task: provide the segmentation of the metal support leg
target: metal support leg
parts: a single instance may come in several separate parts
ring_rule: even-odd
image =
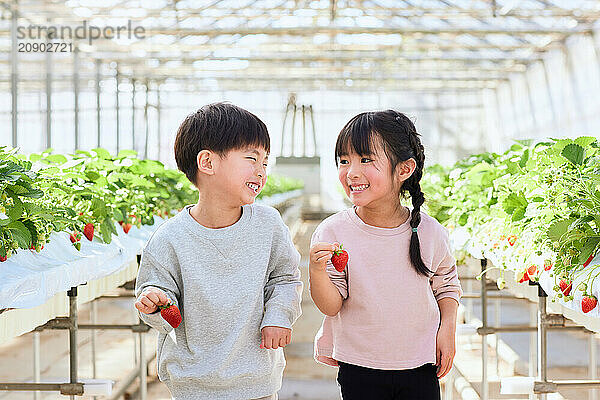
[[[132,136],[132,150],[136,151],[136,144],[135,123],[135,108],[136,86],[136,80],[132,78],[131,82],[132,86]]]
[[[529,355],[528,372],[528,376],[535,376],[537,371],[537,339],[538,335],[536,330],[529,333]],[[530,325],[533,326],[537,325],[538,311],[538,306],[534,303],[529,304],[530,316]],[[535,400],[537,396],[534,393],[528,396],[530,400]]]
[[[33,358],[34,378],[34,382],[39,383],[41,379],[41,375],[40,370],[41,372],[40,357],[40,332],[36,331],[33,334]],[[34,391],[33,396],[34,400],[38,400],[40,397],[39,391]]]
[[[77,326],[78,322],[77,311],[77,287],[72,287],[67,293],[69,297],[69,317],[70,321],[69,332],[69,351],[70,359],[69,363],[70,367],[70,383],[72,384],[76,383],[78,378],[77,373]],[[74,400],[76,396],[70,395],[71,399]]]
[[[495,351],[496,355],[495,359],[496,363],[496,376],[499,377],[500,375],[500,362],[499,349],[498,351],[499,345],[499,335],[497,332],[495,335]],[[500,316],[501,300],[498,298],[494,299],[495,322],[495,326],[501,326],[501,314]]]
[[[481,400],[488,400],[489,395],[488,380],[488,358],[487,339],[487,335],[482,335],[482,367]],[[487,328],[487,296],[486,277],[486,273],[483,273],[487,267],[487,259],[481,259],[481,266],[482,273],[481,282],[481,298],[482,320],[482,324],[484,328]]]
[[[547,295],[542,288],[538,285],[539,306],[538,315],[538,380],[542,382],[547,382],[547,330],[544,321],[546,317],[546,305]],[[546,400],[547,396],[546,394],[540,394],[540,400]]]
[[[597,349],[595,333],[589,333],[589,376],[591,380],[596,380],[598,376],[597,375]],[[597,400],[598,396],[597,395],[597,389],[592,389],[589,393],[589,400]]]
[[[144,159],[148,159],[148,153],[149,131],[149,116],[148,112],[149,104],[149,83],[150,82],[146,81],[145,86],[145,101],[144,112],[145,128],[145,132],[144,155]]]
[[[46,148],[52,147],[52,56],[52,52],[46,52],[46,144],[45,142]],[[48,21],[48,25],[50,25],[50,21]],[[48,44],[50,41],[48,38]]]
[[[97,377],[97,368],[96,355],[96,342],[97,334],[95,329],[91,329],[91,346],[92,354],[91,358],[92,364],[92,376],[95,380]],[[97,303],[95,299],[91,303],[91,323],[96,326],[97,323]],[[93,399],[95,400],[98,398],[94,395]]]

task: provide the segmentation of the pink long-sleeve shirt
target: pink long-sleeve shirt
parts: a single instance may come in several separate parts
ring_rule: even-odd
[[[329,260],[326,267],[329,277],[344,299],[340,311],[333,317],[326,316],[322,325],[315,338],[314,355],[316,360],[328,365],[337,366],[339,361],[366,367],[387,370],[412,369],[427,363],[436,363],[436,337],[440,322],[439,299],[449,297],[459,301],[462,293],[457,274],[456,264],[450,249],[447,230],[433,218],[422,211],[418,232],[422,258],[425,264],[435,274],[430,278],[418,274],[410,262],[409,249],[411,234],[410,219],[396,228],[382,228],[369,225],[362,221],[353,207],[330,216],[319,225],[312,236],[311,245],[318,242],[340,242],[349,255],[348,265],[343,272],[337,272]]]

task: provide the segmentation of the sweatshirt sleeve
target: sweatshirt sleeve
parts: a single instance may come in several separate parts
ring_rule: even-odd
[[[135,295],[137,299],[145,288],[150,287],[154,287],[164,291],[168,298],[179,308],[179,303],[180,291],[175,279],[176,271],[172,271],[163,265],[146,249],[142,253],[140,265],[136,281]],[[151,314],[145,314],[138,311],[141,319],[147,324],[162,333],[168,333],[172,328],[168,322],[163,319],[159,311]]]
[[[444,227],[438,239],[439,244],[434,259],[434,274],[430,281],[433,293],[437,301],[447,297],[454,298],[458,303],[463,293],[458,277],[456,262],[452,254],[447,230]]]
[[[278,213],[273,243],[268,269],[270,271],[264,290],[265,304],[263,318],[260,329],[266,326],[276,326],[291,329],[293,324],[301,314],[301,300],[303,285],[300,279],[299,263],[301,258],[293,243],[289,230]]]
[[[326,266],[326,271],[328,274],[331,281],[338,290],[343,299],[346,299],[348,296],[348,290],[347,277],[346,273],[347,269],[345,269],[341,272],[337,271],[330,260],[328,260]],[[332,243],[336,241],[335,238],[323,237],[325,236],[318,227],[313,234],[311,238],[311,247],[315,244],[322,241]]]

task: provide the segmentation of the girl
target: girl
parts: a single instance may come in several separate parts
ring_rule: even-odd
[[[341,184],[354,206],[327,218],[316,229],[311,240],[309,272],[311,297],[326,317],[315,339],[315,360],[339,368],[337,380],[344,400],[387,399],[440,399],[439,379],[450,371],[455,353],[456,309],[462,292],[457,275],[455,261],[450,250],[447,230],[420,209],[425,199],[419,184],[424,168],[424,150],[413,123],[401,112],[387,111],[361,113],[350,120],[339,134],[334,152]],[[349,253],[349,262],[341,273],[329,261],[340,243]],[[412,209],[402,206],[401,201],[408,193],[412,199]]]

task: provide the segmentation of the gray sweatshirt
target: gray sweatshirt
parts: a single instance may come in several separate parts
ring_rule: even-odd
[[[300,256],[278,211],[270,207],[252,204],[243,206],[241,219],[229,227],[217,229],[206,228],[193,219],[187,206],[178,214],[161,225],[151,237],[143,250],[136,286],[136,297],[148,286],[161,288],[180,309],[183,321],[175,331],[177,344],[167,335],[172,328],[159,314],[140,314],[143,321],[159,331],[157,358],[159,379],[166,384],[175,400],[218,399],[245,400],[271,395],[280,389],[285,361],[282,349],[260,349],[261,329],[266,326],[291,327],[300,314],[302,284],[298,267]]]

